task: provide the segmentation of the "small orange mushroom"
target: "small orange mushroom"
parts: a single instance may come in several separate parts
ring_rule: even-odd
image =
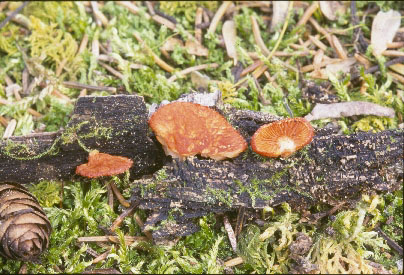
[[[254,152],[267,157],[287,157],[311,142],[314,136],[314,130],[310,123],[306,119],[297,117],[298,118],[289,118],[261,126],[254,134],[251,141],[251,146]]]
[[[100,154],[98,150],[94,150],[89,153],[88,163],[77,166],[76,170],[76,174],[86,177],[91,178],[95,178],[105,176],[111,176],[115,175],[120,174],[128,170],[132,165],[133,161],[125,157],[109,155],[110,154],[101,153]]]
[[[196,103],[184,102],[173,102],[158,109],[151,117],[149,121],[149,125],[155,133],[157,138],[162,145],[167,155],[183,160],[187,157],[199,154],[204,157],[209,157],[216,160],[221,160],[227,158],[232,158],[237,156],[247,148],[247,144],[245,140],[237,130],[220,114],[216,111]]]
[[[76,174],[80,175],[84,177],[92,178],[96,178],[106,176],[112,176],[120,174],[125,172],[133,165],[133,161],[130,159],[125,157],[117,156],[110,155],[105,153],[101,153],[100,154],[98,150],[94,150],[89,153],[88,163],[83,164],[76,167]],[[128,208],[130,205],[130,203],[126,201],[114,183],[111,181],[106,183],[108,187],[108,184],[111,188],[107,189],[109,194],[112,199],[109,203],[112,209],[113,206],[113,197],[111,192],[115,193],[118,200],[122,205]]]

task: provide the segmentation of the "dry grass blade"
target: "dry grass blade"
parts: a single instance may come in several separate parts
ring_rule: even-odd
[[[90,85],[89,85],[71,81],[65,81],[62,83],[65,87],[69,88],[78,89],[85,89],[95,91],[107,91],[113,93],[117,92],[115,87],[96,86]]]
[[[251,19],[252,29],[254,37],[256,43],[259,47],[265,56],[271,55],[270,54],[270,52],[266,46],[261,36],[258,24],[256,19],[253,15],[249,18]]]
[[[202,29],[199,27],[198,26],[202,23],[203,15],[203,9],[202,7],[198,7],[196,11],[195,20],[195,39],[200,43],[202,43]]]
[[[318,39],[318,35],[314,36],[310,35],[309,36],[310,41],[320,49],[324,51],[324,53],[327,49],[327,46]]]
[[[404,41],[400,41],[402,42],[395,42],[387,43],[387,48],[393,49],[394,48],[400,48],[404,47]]]
[[[274,31],[276,27],[282,25],[285,21],[288,13],[289,1],[273,1],[273,14],[271,22],[270,31]]]
[[[84,34],[84,35],[81,42],[78,50],[77,55],[80,55],[82,52],[83,54],[83,52],[87,46],[89,38],[88,34]]]
[[[192,67],[190,67],[179,72],[172,76],[168,79],[168,82],[172,82],[176,80],[178,77],[179,76],[183,76],[192,72],[201,70],[211,68],[216,68],[220,65],[216,63],[212,63],[210,64],[204,64]]]
[[[110,242],[119,244],[119,238],[116,236],[92,236],[88,237],[79,237],[76,242]],[[143,241],[147,241],[149,240],[145,237],[141,236],[124,236],[125,243],[128,245],[129,245],[135,242]]]
[[[14,119],[12,119],[8,124],[3,135],[3,139],[4,139],[8,138],[12,136],[16,127],[17,121]]]
[[[110,252],[110,249],[108,249],[108,250],[101,254],[95,258],[93,259],[92,264],[95,264],[104,260],[107,258]]]
[[[334,45],[333,44],[331,36],[324,28],[319,25],[319,24],[314,18],[310,17],[309,20],[309,21],[315,28],[318,32],[325,36],[325,37],[328,41],[330,46]]]
[[[228,56],[234,60],[234,67],[237,63],[236,40],[237,37],[236,32],[236,27],[234,21],[230,20],[227,20],[223,25],[222,31],[223,37],[225,43],[227,54]]]
[[[243,263],[243,259],[241,257],[238,257],[234,258],[225,262],[224,264],[226,267],[230,267],[242,264]]]
[[[401,83],[402,84],[404,84],[404,77],[402,75],[389,71],[386,73],[389,74],[393,79],[394,80],[395,80]]]
[[[386,50],[384,51],[383,51],[382,55],[386,56],[390,56],[397,57],[404,56],[404,52],[395,50]]]
[[[7,119],[2,116],[0,116],[0,124],[1,124],[5,127],[7,127],[8,123],[9,123]]]
[[[170,73],[174,71],[174,68],[165,62],[156,55],[141,38],[139,34],[136,32],[133,33],[133,34],[136,39],[141,45],[141,46],[145,48],[148,53],[151,54],[154,60],[158,66]]]
[[[313,13],[317,10],[318,6],[317,0],[316,2],[315,0],[304,13],[300,20],[298,21],[297,26],[303,25],[307,23],[307,22],[311,17]]]
[[[356,52],[354,56],[357,61],[363,65],[364,65],[365,69],[366,69],[370,68],[372,64],[371,63],[364,55],[357,53]]]
[[[373,54],[376,56],[380,56],[387,48],[387,44],[392,42],[400,26],[400,22],[401,20],[399,12],[392,10],[387,12],[379,11],[374,19],[372,24],[371,35],[371,45],[373,45]]]
[[[219,22],[228,8],[229,8],[232,3],[231,1],[224,1],[217,11],[212,20],[207,33],[215,33],[217,26]]]
[[[332,42],[332,46],[336,52],[339,58],[343,59],[347,59],[347,56],[346,51],[342,45],[339,40],[335,35],[331,35]]]
[[[99,9],[97,1],[90,1],[93,12],[96,18],[97,25],[100,27],[103,25],[105,27],[107,27],[109,23],[107,18]]]
[[[116,70],[110,66],[102,62],[98,61],[99,64],[103,67],[109,72],[115,76],[122,80],[124,79],[124,75]]]

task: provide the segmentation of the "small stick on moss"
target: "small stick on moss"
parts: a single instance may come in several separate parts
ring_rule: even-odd
[[[157,56],[148,46],[141,38],[139,34],[136,32],[133,33],[133,34],[136,39],[141,45],[141,46],[145,48],[148,53],[152,55],[153,58],[157,65],[168,72],[172,73],[175,69],[171,66],[169,65]]]
[[[234,258],[225,262],[224,264],[226,267],[230,267],[239,265],[243,263],[243,259],[241,257],[238,257]]]
[[[123,274],[114,268],[102,268],[104,269],[99,269],[89,270],[83,271],[82,274]]]
[[[404,52],[395,50],[386,50],[381,54],[384,56],[402,57],[404,56]]]
[[[404,41],[399,41],[401,42],[392,42],[387,44],[387,47],[391,49],[397,48],[401,48],[404,47]]]
[[[404,77],[399,74],[389,71],[386,73],[402,84],[404,84]]]
[[[179,72],[178,72],[172,76],[168,79],[168,82],[172,82],[176,80],[178,77],[179,76],[183,76],[192,72],[210,68],[216,68],[220,65],[216,63],[212,63],[210,64],[204,64],[192,67],[190,67]]]
[[[98,61],[99,64],[112,74],[122,80],[124,79],[124,75],[119,72],[110,66],[100,61]]]
[[[116,228],[118,228],[126,217],[132,214],[136,208],[139,204],[139,202],[135,202],[127,209],[113,222],[110,228],[110,231],[115,232]]]
[[[198,7],[196,11],[195,20],[195,39],[200,43],[202,43],[202,29],[198,26],[202,23],[203,15],[203,11],[202,7]]]
[[[111,250],[109,248],[108,250],[94,258],[92,262],[92,264],[95,264],[104,260],[107,258]]]
[[[65,81],[62,83],[65,87],[69,88],[78,89],[85,89],[95,91],[105,91],[109,92],[114,93],[116,92],[116,88],[114,87],[96,86],[78,83],[78,82],[69,81]]]
[[[29,72],[27,67],[25,66],[23,71],[22,74],[22,89],[24,95],[26,90],[27,90],[29,82]]]
[[[129,1],[116,1],[115,3],[126,8],[133,14],[138,15],[138,14],[140,11],[140,10],[136,5]],[[144,13],[144,14],[147,20],[151,18],[150,14],[146,13]]]
[[[140,217],[139,217],[137,213],[135,213],[134,217],[135,221],[138,225],[144,234],[146,235],[147,239],[152,240],[153,240],[153,238],[151,232],[148,230],[144,230],[144,224]]]
[[[333,44],[331,36],[324,28],[320,26],[318,22],[312,17],[308,19],[310,20],[309,21],[315,28],[319,33],[323,34],[328,41],[330,46],[334,45]]]
[[[310,41],[320,49],[324,51],[324,53],[327,49],[327,46],[318,39],[318,35],[314,36],[310,35],[309,36]]]
[[[366,69],[370,68],[372,64],[371,63],[366,57],[361,54],[357,53],[355,53],[354,56],[357,61],[363,65],[364,65],[365,69]]]
[[[238,252],[237,251],[237,243],[236,239],[235,234],[231,225],[226,215],[225,217],[224,215],[223,220],[225,228],[226,232],[227,231],[230,243],[234,253]]]
[[[332,46],[336,52],[339,58],[343,59],[343,60],[348,58],[346,52],[346,51],[342,45],[339,40],[335,35],[331,35],[332,42]]]
[[[0,123],[5,127],[7,127],[8,123],[8,120],[2,116],[0,114]]]
[[[246,68],[242,71],[240,76],[243,77],[249,73],[253,71],[258,67],[264,64],[263,63],[261,60],[258,60],[256,61],[252,64]]]
[[[116,243],[120,244],[119,239],[117,236],[106,235],[108,236],[95,236],[83,237],[79,237],[77,240],[77,242],[109,242]],[[135,242],[140,241],[147,241],[149,240],[145,237],[141,236],[124,236],[125,242],[125,243],[129,245]]]
[[[87,35],[86,32],[83,36],[82,40],[80,44],[79,48],[77,52],[77,55],[79,55],[86,49],[89,39],[88,33]]]
[[[251,18],[252,29],[254,37],[256,43],[263,53],[266,56],[270,55],[270,52],[262,39],[257,21],[255,17],[251,15],[250,20]]]
[[[404,56],[403,56],[391,60],[385,63],[385,66],[386,68],[392,65],[400,63],[404,63]],[[379,65],[376,65],[371,67],[366,70],[365,69],[365,74],[372,73],[376,72],[380,70]],[[360,77],[360,74],[358,73],[356,74],[352,74],[351,77],[351,81]]]
[[[306,10],[299,21],[298,20],[297,26],[305,25],[307,22],[311,17],[317,9],[318,8],[318,4],[317,1],[314,1]]]
[[[113,181],[110,181],[109,184],[113,192],[118,200],[124,207],[128,208],[130,207],[130,203],[125,199]]]
[[[9,14],[0,24],[0,29],[2,28],[11,20],[27,5],[29,1],[24,1],[26,2],[22,2],[24,3],[14,11]]]
[[[156,14],[152,16],[152,19],[156,22],[167,27],[168,28],[172,30],[175,30],[176,26],[176,24],[165,18]]]
[[[3,139],[4,139],[8,138],[12,136],[16,127],[17,121],[14,119],[12,119],[8,124],[3,135]]]
[[[217,27],[219,22],[228,8],[229,8],[232,3],[231,1],[224,1],[217,11],[212,20],[207,33],[215,33]]]
[[[107,18],[99,9],[97,1],[90,1],[91,6],[95,17],[96,19],[97,24],[100,28],[103,24],[104,27],[107,27],[109,23]]]
[[[112,189],[109,183],[106,184],[107,189],[108,205],[109,205],[112,210],[113,208],[114,202],[114,198]]]
[[[154,7],[153,6],[151,2],[152,1],[145,1],[145,4],[151,16],[152,14],[152,16],[155,15]]]
[[[31,108],[28,108],[27,111],[29,113],[35,117],[37,118],[41,118],[43,115],[40,113]]]
[[[242,230],[244,222],[245,212],[245,208],[244,206],[240,206],[238,210],[237,220],[235,228],[235,235],[237,238],[240,234]]]
[[[379,228],[381,227],[377,227],[376,230],[386,241],[388,245],[392,248],[402,256],[403,256],[403,248],[393,240],[386,234]]]

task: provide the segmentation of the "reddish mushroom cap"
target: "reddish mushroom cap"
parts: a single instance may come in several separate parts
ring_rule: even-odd
[[[221,114],[207,107],[195,103],[183,102],[173,102],[158,109],[151,117],[149,121],[149,125],[155,133],[157,138],[162,145],[167,155],[182,159],[188,156],[192,156],[197,154],[217,160],[236,157],[247,148],[247,144],[245,140]]]
[[[251,141],[251,146],[254,152],[267,157],[279,157],[277,156],[287,157],[311,142],[314,136],[314,130],[310,123],[305,118],[296,117],[298,118],[289,118],[261,126],[254,134]]]
[[[126,171],[132,166],[133,162],[132,160],[125,157],[109,155],[110,154],[100,153],[96,150],[94,150],[89,153],[88,163],[77,166],[76,170],[76,174],[86,177],[91,178],[95,178],[105,176],[111,176],[115,175],[120,174]]]

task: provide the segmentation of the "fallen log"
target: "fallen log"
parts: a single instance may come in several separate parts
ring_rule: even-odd
[[[205,215],[211,212],[220,213],[242,207],[253,211],[286,202],[297,208],[305,208],[322,201],[332,204],[342,200],[357,199],[362,192],[383,191],[392,191],[398,188],[403,176],[403,130],[390,130],[377,133],[359,133],[347,136],[336,134],[332,130],[318,129],[312,143],[288,158],[269,159],[255,154],[250,148],[234,159],[219,161],[198,157],[188,158],[183,163],[166,156],[147,125],[148,113],[142,97],[120,95],[105,97],[85,97],[79,98],[70,122],[64,130],[56,133],[37,134],[21,137],[12,137],[0,142],[0,182],[35,183],[42,179],[67,179],[73,177],[76,166],[87,161],[88,151],[94,149],[107,153],[131,158],[134,162],[131,172],[132,178],[138,178],[134,182],[132,201],[139,201],[139,207],[153,212],[144,226],[155,225],[171,216],[175,219],[175,223],[167,223],[152,235],[156,239],[189,234],[198,230],[197,226],[190,224],[193,218]],[[280,119],[277,117],[253,111],[239,110],[225,106],[217,109],[236,127],[249,143],[252,135],[261,125]]]

